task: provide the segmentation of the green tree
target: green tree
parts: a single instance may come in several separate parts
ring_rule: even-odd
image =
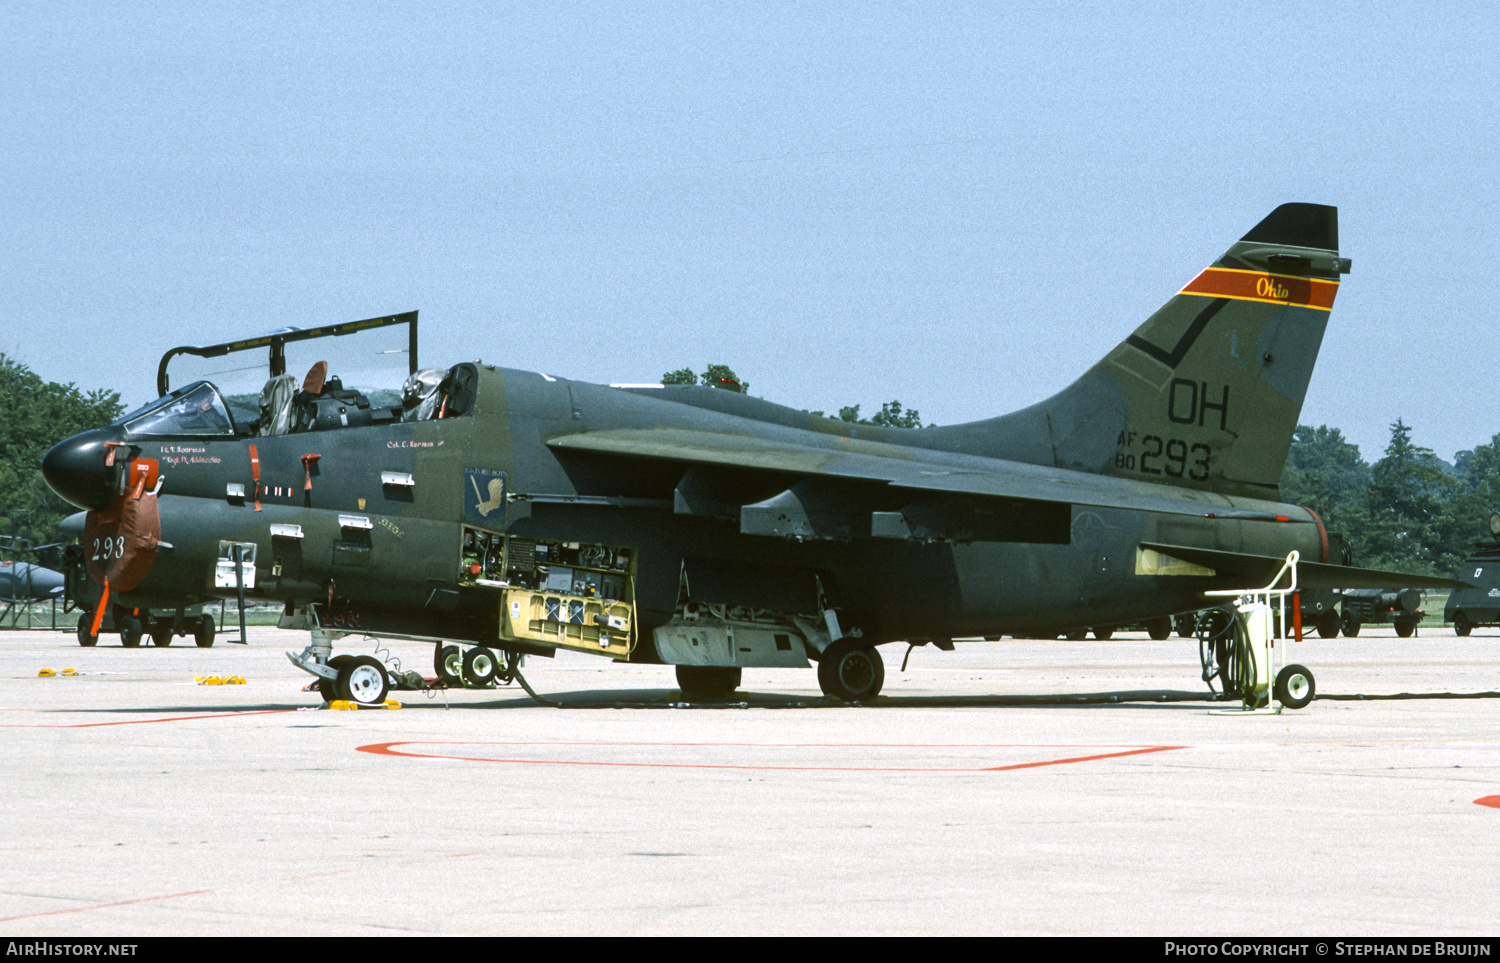
[[[0,457],[0,520],[0,535],[11,536],[13,522],[16,534],[42,541],[49,540],[58,522],[75,510],[52,493],[41,476],[40,463],[48,448],[71,435],[107,424],[119,416],[122,409],[118,393],[99,389],[85,394],[72,385],[46,382],[24,365],[0,353]]]
[[[915,409],[905,409],[899,399],[882,404],[881,410],[868,419],[860,417],[860,405],[844,407],[839,410],[838,419],[848,423],[867,424],[885,427],[910,428],[924,427],[919,411]]]
[[[1339,429],[1323,425],[1315,427],[1298,425],[1280,483],[1281,496],[1284,501],[1308,507],[1318,514],[1330,530],[1342,533],[1359,558],[1359,534],[1365,526],[1365,498],[1371,479],[1371,469],[1361,456],[1358,447],[1345,439]]]
[[[1451,548],[1445,545],[1445,507],[1459,487],[1459,481],[1442,469],[1432,450],[1411,444],[1411,429],[1400,420],[1391,426],[1391,440],[1383,456],[1372,468],[1365,500],[1367,519],[1364,535],[1367,567],[1394,568],[1427,574],[1441,574],[1459,561],[1451,557]]]
[[[748,394],[749,384],[741,381],[729,366],[721,364],[710,364],[701,375],[695,374],[689,367],[665,373],[661,383],[665,385],[695,385],[701,383],[706,386],[721,388]]]

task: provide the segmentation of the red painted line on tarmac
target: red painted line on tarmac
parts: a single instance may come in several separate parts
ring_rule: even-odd
[[[533,743],[415,742],[400,741],[359,746],[358,751],[394,757],[527,765],[594,766],[621,768],[653,768],[776,771],[901,772],[996,772],[1084,762],[1189,748],[1185,746],[1165,746],[1133,748],[1125,751],[992,767],[814,766],[653,762],[621,762],[598,760],[538,759],[481,757],[401,751],[394,747],[413,745],[484,745],[515,746],[532,745],[563,746],[607,746],[613,748],[631,748],[672,746],[746,748],[1068,748],[1078,747],[959,745],[932,746],[888,744],[788,744],[722,743]]]
[[[204,719],[229,718],[268,714],[276,714],[299,711],[295,709],[284,709],[282,710],[260,710],[185,716],[84,723],[62,724],[0,724],[0,728],[84,728],[144,724]]]
[[[1139,748],[1127,751],[1019,764],[991,768],[984,771],[1004,771],[1083,762],[1153,753],[1188,748],[1184,746],[1158,746],[1154,747]]]
[[[0,918],[0,923],[95,910],[184,897],[216,892],[216,889],[203,889],[193,891],[132,899],[114,902],[97,904]]]
[[[1500,809],[1500,795],[1490,795],[1474,800],[1475,804],[1488,807]]]

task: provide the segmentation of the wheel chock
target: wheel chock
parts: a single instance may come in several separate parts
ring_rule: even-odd
[[[37,674],[41,677],[54,677],[57,675],[56,671],[50,668],[44,668]]]
[[[225,680],[217,676],[211,676],[207,677],[195,677],[195,681],[200,685],[214,686],[225,684]]]
[[[332,710],[345,711],[376,709],[398,709],[402,708],[401,702],[394,700],[389,700],[377,705],[365,705],[349,700],[334,700],[328,703],[328,708]]]
[[[244,677],[236,675],[224,680],[224,684],[231,685],[243,685],[247,683]]]
[[[76,676],[79,674],[75,668],[68,667],[70,668],[64,668],[60,673],[61,676]]]

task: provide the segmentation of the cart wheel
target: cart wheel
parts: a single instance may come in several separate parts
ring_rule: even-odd
[[[1340,631],[1340,620],[1338,614],[1330,611],[1322,614],[1318,617],[1316,628],[1320,637],[1326,639],[1336,638]]]
[[[139,647],[143,636],[143,627],[140,619],[134,616],[128,616],[121,621],[120,634],[122,645],[126,647]]]
[[[1114,630],[1113,626],[1093,627],[1093,634],[1096,640],[1102,641],[1109,640],[1112,636]]]
[[[1171,635],[1173,627],[1171,617],[1163,617],[1146,622],[1148,636],[1153,640],[1159,641],[1166,640]]]
[[[79,617],[77,628],[77,637],[80,645],[84,647],[94,647],[97,642],[97,636],[92,633],[92,615],[85,613]]]
[[[153,645],[160,647],[166,647],[171,645],[173,638],[172,623],[165,621],[152,621],[149,632]]]
[[[1277,701],[1287,708],[1300,709],[1309,704],[1315,696],[1316,690],[1314,677],[1308,669],[1298,664],[1293,664],[1284,667],[1277,675],[1274,688]]]
[[[1344,635],[1350,638],[1357,637],[1359,633],[1362,623],[1360,617],[1356,614],[1352,612],[1346,612],[1343,616],[1341,626]]]
[[[1473,629],[1473,625],[1466,613],[1462,611],[1455,612],[1452,623],[1454,631],[1456,636],[1463,637],[1469,636]]]
[[[1409,621],[1401,621],[1394,624],[1395,631],[1398,637],[1403,638],[1409,638],[1413,636],[1417,627],[1417,623]]]

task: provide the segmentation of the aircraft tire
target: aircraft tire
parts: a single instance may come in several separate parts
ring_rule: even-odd
[[[212,647],[215,640],[215,624],[212,615],[204,613],[198,620],[194,630],[194,638],[196,646],[202,648]]]
[[[1316,625],[1316,629],[1320,637],[1326,639],[1336,638],[1339,634],[1340,628],[1340,620],[1338,614],[1330,611],[1319,616]]]
[[[823,654],[818,667],[819,684],[824,694],[846,701],[854,702],[874,699],[880,692],[884,679],[884,665],[878,650],[872,646],[864,645],[853,639],[846,638],[833,643]]]
[[[1361,619],[1357,614],[1350,612],[1346,612],[1342,618],[1341,626],[1343,633],[1346,637],[1353,638],[1358,636],[1361,626]]]
[[[434,660],[434,672],[439,682],[451,687],[461,686],[463,682],[462,673],[463,657],[462,650],[456,645],[448,645],[440,644],[435,647]]]
[[[80,646],[87,647],[94,647],[99,639],[92,632],[92,615],[86,613],[80,616],[77,626],[77,636]]]
[[[377,659],[371,656],[354,656],[339,668],[335,688],[337,697],[363,705],[375,705],[383,702],[389,690],[389,679],[384,665]]]
[[[473,646],[462,657],[462,673],[464,684],[471,687],[482,688],[491,685],[495,680],[499,670],[499,663],[493,651],[483,646]]]
[[[1473,629],[1473,625],[1466,613],[1462,611],[1455,612],[1452,623],[1454,631],[1456,636],[1463,637],[1469,636]]]
[[[131,615],[120,621],[120,628],[119,633],[123,647],[139,647],[143,636],[143,629],[141,621],[138,617]]]
[[[1398,637],[1403,638],[1409,638],[1414,635],[1417,627],[1417,623],[1404,620],[1395,623],[1394,628]]]
[[[1303,666],[1295,664],[1284,667],[1278,674],[1274,686],[1275,697],[1283,706],[1293,709],[1302,709],[1312,701],[1316,693],[1315,681],[1312,673]]]
[[[339,698],[336,680],[318,677],[317,682],[318,689],[325,702],[331,702]],[[327,665],[337,671],[354,657],[348,655],[340,655],[329,658]]]
[[[1172,633],[1173,625],[1171,617],[1165,617],[1158,619],[1151,620],[1146,623],[1148,635],[1152,640],[1161,641],[1168,639]]]
[[[676,665],[675,672],[678,685],[685,697],[707,699],[721,699],[729,697],[741,683],[742,671],[739,667],[716,667]]]

